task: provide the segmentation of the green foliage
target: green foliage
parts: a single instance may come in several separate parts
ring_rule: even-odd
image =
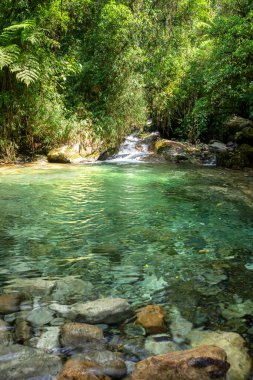
[[[21,0],[17,1],[3,0],[0,6],[0,97],[1,115],[0,151],[12,156],[16,149],[34,151],[45,150],[64,141],[88,141],[99,139],[111,146],[117,143],[133,128],[142,128],[147,118],[151,117],[156,127],[167,137],[179,137],[193,142],[214,137],[222,137],[221,124],[230,115],[236,114],[253,118],[253,41],[253,16],[251,0],[134,0],[43,0]]]

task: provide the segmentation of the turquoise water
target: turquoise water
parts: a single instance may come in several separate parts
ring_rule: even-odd
[[[253,174],[208,168],[196,168],[149,164],[124,165],[99,164],[95,165],[54,165],[0,168],[0,257],[1,261],[0,278],[2,286],[19,277],[48,277],[72,275],[91,281],[99,295],[115,295],[127,298],[136,305],[153,302],[176,304],[185,316],[197,324],[202,320],[210,326],[218,326],[225,323],[217,310],[219,303],[231,304],[238,300],[252,300],[253,256]]]

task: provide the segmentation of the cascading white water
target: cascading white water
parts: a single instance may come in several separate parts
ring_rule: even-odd
[[[108,159],[107,158],[107,162],[120,162],[124,163],[124,162],[128,163],[145,161],[145,157],[146,158],[150,155],[149,150],[149,143],[138,136],[138,132],[134,132],[123,141],[119,148],[119,152],[113,156]],[[157,134],[155,131],[153,135]],[[152,135],[151,133],[150,136]]]

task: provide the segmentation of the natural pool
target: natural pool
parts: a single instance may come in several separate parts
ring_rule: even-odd
[[[93,284],[97,296],[114,296],[126,298],[135,306],[153,303],[176,305],[184,317],[198,326],[239,332],[249,340],[253,333],[253,297],[252,290],[253,268],[253,175],[249,172],[241,172],[215,168],[178,166],[162,164],[127,164],[123,165],[107,164],[83,165],[37,165],[0,168],[0,256],[1,260],[0,279],[2,288],[19,278],[52,278],[73,275]],[[243,309],[239,314],[234,311]]]

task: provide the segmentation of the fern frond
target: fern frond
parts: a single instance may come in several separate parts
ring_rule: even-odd
[[[15,62],[18,58],[20,54],[20,50],[18,46],[16,45],[11,45],[4,47],[0,46],[0,71],[3,67],[8,66]]]
[[[28,86],[32,83],[39,79],[40,75],[40,71],[39,64],[38,60],[32,55],[30,54],[31,55],[24,54],[18,61],[10,65],[10,71],[14,73],[16,73],[16,77],[19,81],[24,83]]]
[[[34,20],[27,20],[21,23],[12,25],[4,29],[0,36],[0,41],[4,44],[8,44],[12,41],[23,32],[26,31],[30,31],[30,32],[36,28],[36,25]]]

